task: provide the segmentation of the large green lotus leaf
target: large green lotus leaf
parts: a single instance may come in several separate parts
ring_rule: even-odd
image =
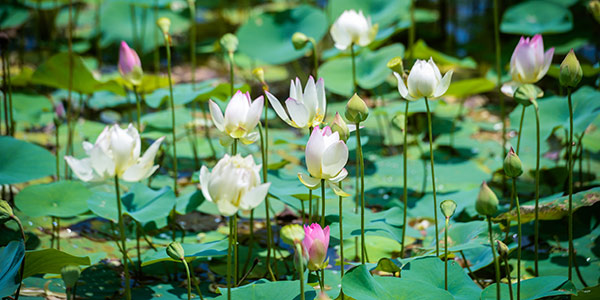
[[[332,23],[341,15],[343,11],[353,9],[357,11],[362,11],[366,17],[370,17],[373,24],[378,24],[382,28],[398,20],[402,16],[408,15],[411,2],[408,0],[378,0],[372,1],[350,0],[333,0],[328,2],[328,10],[330,19],[330,23]]]
[[[23,8],[11,5],[3,4],[0,8],[0,30],[4,30],[10,28],[19,27],[25,23],[30,16],[29,10]]]
[[[209,93],[216,87],[216,80],[208,80],[196,84],[195,89],[191,83],[178,84],[173,87],[173,96],[175,105],[184,105],[192,101],[202,94]],[[168,88],[164,88],[162,89],[157,89],[150,94],[145,96],[145,103],[152,108],[158,108],[162,103],[167,103],[170,92]]]
[[[553,296],[575,294],[575,292],[560,288],[568,282],[568,278],[563,276],[542,276],[521,281],[521,294],[520,298],[524,300],[530,300]],[[481,295],[481,300],[496,299],[496,284],[492,284],[484,289]],[[501,283],[501,299],[509,299],[511,298],[507,284]],[[512,284],[513,296],[516,300],[517,283]]]
[[[52,104],[49,98],[41,95],[18,93],[12,93],[13,101],[14,118],[15,122],[23,124],[23,122],[36,125],[44,125],[52,121],[54,114]]]
[[[429,60],[431,57],[441,70],[442,69],[463,68],[472,69],[476,68],[477,64],[472,58],[468,57],[462,59],[451,56],[438,51],[434,49],[429,47],[423,40],[419,40],[414,44],[413,49],[408,49],[407,54],[412,53],[414,58],[418,59]]]
[[[401,44],[393,44],[371,52],[368,48],[364,48],[356,58],[357,79],[359,86],[365,89],[371,89],[376,87],[383,83],[391,71],[387,66],[387,62],[392,58],[398,56],[403,56],[405,47]],[[351,96],[353,92],[352,75],[352,64],[351,57],[347,56],[330,60],[324,63],[319,69],[319,74],[325,81],[325,87],[332,92],[345,96]]]
[[[34,73],[31,79],[32,84],[39,84],[61,89],[67,90],[69,86],[69,58],[68,53],[58,53],[51,57],[39,66]],[[102,90],[106,90],[120,94],[124,93],[123,88],[114,81],[110,80],[105,82],[97,79],[80,56],[73,54],[73,76],[72,87],[74,92],[78,92],[84,94],[92,94],[97,91]]]
[[[430,284],[440,289],[444,289],[445,284],[444,273],[445,264],[438,257],[426,257],[414,260],[406,265],[402,266],[402,278],[417,281],[422,281]],[[482,291],[456,262],[452,260],[448,265],[448,290],[454,297],[454,299],[476,299]]]
[[[23,279],[37,274],[43,274],[47,273],[60,274],[63,266],[70,265],[83,265],[87,266],[90,265],[90,261],[89,257],[78,257],[52,248],[50,249],[27,251],[25,254],[25,267],[23,273]]]
[[[149,128],[154,128],[162,130],[171,130],[172,126],[172,115],[170,109],[167,109],[143,115],[141,119],[142,123],[147,123]],[[175,109],[175,126],[179,127],[188,123],[192,121],[189,109],[182,107]]]
[[[488,92],[494,89],[496,85],[495,82],[483,77],[479,78],[465,79],[464,80],[456,81],[451,82],[450,86],[445,94],[447,96],[454,96],[458,98],[463,98],[472,95]]]
[[[259,300],[268,299],[289,300],[300,299],[300,284],[298,280],[281,281],[271,282],[265,279],[261,279],[251,284],[231,289],[231,300]],[[309,285],[305,284],[305,299],[314,299],[316,292]],[[226,288],[219,288],[222,296],[215,298],[221,300],[228,299],[227,290]]]
[[[449,224],[448,245],[448,251],[460,251],[468,249],[477,248],[483,245],[489,245],[489,239],[488,226],[486,221],[472,221],[465,223],[453,223]],[[444,233],[444,227],[440,225],[440,233],[439,238],[441,251],[443,249]],[[494,225],[493,230],[495,238],[501,238],[502,233],[498,225]],[[433,238],[428,249],[435,249],[435,241]]]
[[[0,161],[3,161],[0,165],[0,184],[12,184],[24,182],[48,176],[55,175],[56,168],[55,163],[55,157],[45,149],[39,146],[7,136],[2,136],[0,139]]]
[[[274,13],[266,12],[252,17],[243,25],[238,29],[237,34],[239,41],[239,51],[253,58],[272,64],[279,64],[286,63],[299,58],[305,54],[307,49],[295,50],[290,39],[295,32],[301,32],[318,41],[323,37],[327,30],[328,24],[325,14],[318,9],[305,5],[301,5],[294,8]]]
[[[558,198],[554,197],[550,197],[546,199],[541,199],[539,203],[539,220],[559,220],[568,215],[568,195]],[[600,201],[600,186],[592,189],[580,192],[573,195],[573,211],[585,207],[591,206]],[[521,222],[526,223],[534,220],[535,214],[535,204],[530,204],[528,205],[521,205]],[[515,207],[514,209],[510,211],[493,218],[494,223],[506,220],[517,221],[517,211]]]
[[[168,216],[172,207],[175,205],[175,196],[170,187],[164,187],[159,190],[154,190],[141,183],[136,183],[129,188],[129,192],[122,196],[122,209],[124,214],[127,214],[140,223],[146,223],[155,220],[164,218]],[[89,208],[97,215],[110,220],[116,221],[118,216],[114,188],[106,186],[100,186],[93,189],[94,193],[87,202]]]
[[[95,110],[101,110],[107,108],[111,108],[119,106],[124,105],[134,106],[136,102],[134,95],[130,94],[126,97],[119,95],[106,91],[100,91],[95,93],[94,93],[88,102],[88,107]]]
[[[6,246],[0,248],[0,260],[3,264],[0,264],[0,298],[7,297],[13,294],[17,288],[19,280],[17,277],[25,251],[24,244],[20,241],[12,241]]]
[[[187,244],[185,243],[181,244],[184,250],[185,256],[187,261],[192,261],[197,258],[218,257],[227,255],[228,243],[227,239],[197,244]],[[175,261],[169,257],[166,252],[166,248],[160,248],[155,251],[152,250],[145,253],[142,259],[143,260],[142,267],[163,261]]]
[[[59,181],[47,184],[32,185],[25,188],[16,196],[15,201],[18,208],[30,217],[45,216],[51,216],[64,218],[76,216],[85,212],[88,210],[87,201],[92,194],[81,182],[73,181]]]
[[[517,4],[507,9],[504,14],[500,26],[500,31],[506,33],[530,35],[546,33],[560,33],[570,31],[573,26],[573,16],[569,9],[552,1],[533,0]]]
[[[444,299],[453,299],[452,294],[429,283],[412,279],[405,278],[372,276],[365,265],[361,265],[348,271],[342,279],[342,288],[345,294],[355,299],[368,300],[372,300],[387,299],[392,300],[415,299],[435,299],[439,300]]]
[[[125,41],[132,47],[138,47],[134,43],[133,33],[132,14],[130,5],[124,1],[116,0],[108,0],[102,2],[102,7],[100,24],[102,32],[102,36],[101,45],[104,47],[121,41]],[[141,7],[135,7],[135,12],[136,28],[141,41],[140,45],[142,49],[135,49],[140,54],[149,53],[157,47],[165,44],[161,33],[156,33],[160,30],[154,21],[153,12]],[[167,9],[159,9],[158,14],[159,18],[166,17],[171,20],[170,34],[175,35],[188,31],[190,24],[188,18]]]
[[[397,241],[401,241],[401,236],[402,212],[400,208],[395,207],[385,211],[374,213],[369,210],[365,210],[365,234],[370,235],[387,237]],[[343,215],[344,234],[345,238],[361,235],[360,215],[353,212],[353,209],[347,209]],[[339,240],[339,218],[337,214],[328,216],[327,220],[333,222],[330,226],[331,236]]]

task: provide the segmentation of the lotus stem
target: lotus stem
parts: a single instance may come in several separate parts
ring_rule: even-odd
[[[446,292],[448,289],[448,237],[449,221],[449,217],[445,217],[445,228],[444,237],[445,257],[444,261],[445,263],[444,276],[445,282],[444,282]]]
[[[238,286],[239,273],[238,262],[239,264],[238,254],[239,256],[238,239],[238,218],[237,214],[238,213],[234,214],[233,223],[233,243],[234,265],[233,263],[234,269],[234,278],[235,280],[233,285]]]
[[[177,181],[178,177],[177,158],[176,139],[175,112],[173,92],[172,72],[171,67],[171,58],[170,43],[168,34],[164,34],[164,38],[167,56],[167,61],[169,89],[170,95],[169,100],[171,112],[172,137],[173,151],[173,162],[174,184],[174,192],[177,197],[178,195],[178,190]]]
[[[187,261],[184,259],[181,260],[185,267],[187,278],[187,286],[188,300],[191,300],[191,279],[189,267]]]
[[[520,121],[518,134],[517,137],[517,144],[516,153],[518,156],[520,149],[520,144],[522,132],[523,123],[525,115],[526,108],[527,107],[523,105],[522,108],[522,112]],[[512,209],[512,206],[511,207]]]
[[[157,76],[156,79],[156,84],[158,84],[159,79],[158,75],[160,70],[160,56],[159,51],[160,47],[158,46],[154,49],[153,61],[154,67],[154,71]],[[154,0],[153,10],[154,20],[154,24],[156,24],[158,19],[158,0]],[[158,45],[159,35],[160,35],[158,28],[154,28],[154,41],[155,45]]]
[[[410,55],[411,60],[414,56],[412,52],[415,40],[416,32],[415,8],[415,1],[417,0],[411,0],[410,5],[410,25],[409,32],[408,37],[409,35],[408,47]]]
[[[325,220],[325,180],[323,179],[321,179],[321,202],[322,204],[321,209],[322,207],[321,213],[321,217],[320,224],[322,228],[324,228]]]
[[[508,282],[508,286],[509,290],[510,298],[512,300],[514,299],[512,286],[512,282],[510,273],[510,269],[508,261],[508,256],[505,256],[504,259],[505,270]],[[499,283],[498,284],[499,286]]]
[[[229,52],[230,68],[230,86],[230,97],[233,97],[234,93],[234,56],[233,52]]]
[[[499,262],[497,258],[494,242],[493,233],[492,227],[491,216],[486,216],[486,217],[488,225],[489,236],[491,249],[492,251],[495,269],[496,287],[496,296],[498,300],[502,299],[501,298],[500,285],[500,273]]]
[[[315,80],[319,79],[318,78],[318,70],[319,64],[318,51],[317,44],[314,38],[311,37],[307,40],[311,43],[313,50],[313,56],[314,70]]]
[[[343,197],[339,195],[339,212],[340,242],[340,260],[341,278],[343,278],[344,274],[344,258],[343,237],[343,207],[342,203]],[[341,182],[340,180],[339,185],[340,190],[342,190],[342,180]],[[344,297],[342,292],[342,298]]]
[[[68,127],[67,154],[68,156],[70,148],[72,150],[73,137],[72,139],[73,133],[72,122],[71,118],[72,102],[73,76],[74,60],[73,55],[72,38],[73,24],[72,11],[73,1],[69,0],[68,19],[68,59],[69,57],[68,66],[69,71],[68,84],[68,94],[67,98],[68,104],[67,119]],[[68,165],[65,160],[65,178],[70,178]]]
[[[60,181],[60,151],[59,132],[60,122],[56,116],[54,121],[55,129],[55,141],[56,149],[55,147],[56,163],[56,181]]]
[[[431,114],[427,98],[424,98],[425,102],[427,111],[428,129],[429,140],[430,156],[431,168],[432,182],[432,186],[434,206],[434,217],[436,244],[436,256],[440,257],[439,256],[439,248],[438,225],[437,208],[436,189],[435,176],[434,165],[433,142],[432,123],[431,118]]]
[[[10,123],[10,126],[7,126],[7,132],[9,136],[14,136],[15,132],[15,126],[13,106],[12,95],[12,87],[10,71],[10,63],[8,51],[7,47],[4,49],[2,49],[2,55],[4,59],[3,65],[6,65],[4,74],[5,86],[7,93],[5,100],[8,99],[8,108],[9,118],[5,119]]]
[[[142,276],[142,261],[141,256],[140,241],[141,231],[140,226],[142,225],[138,222],[135,222],[136,228],[136,246],[138,262],[137,266],[138,272],[137,276],[140,277]]]
[[[139,95],[137,90],[137,86],[135,85],[133,85],[133,92],[135,96],[136,102],[136,108],[137,116],[136,114],[137,128],[138,132],[141,133],[141,103]]]
[[[568,97],[569,117],[569,132],[568,155],[568,163],[569,179],[568,188],[569,192],[568,205],[568,235],[569,239],[568,256],[569,263],[568,264],[568,279],[572,281],[572,268],[574,260],[573,230],[573,214],[572,205],[573,183],[573,163],[572,165],[573,157],[572,151],[573,139],[573,111],[571,95],[572,91],[570,87],[567,90]]]
[[[502,74],[501,65],[501,49],[499,29],[499,9],[498,0],[494,0],[494,30],[495,42],[496,74],[496,79],[497,93],[500,103],[500,116],[502,124],[502,157],[506,157],[506,124],[505,120],[506,116],[505,107],[505,103],[504,98],[501,91],[501,86],[502,82],[501,78]],[[503,194],[504,196],[507,188],[506,177],[502,176],[502,182]]]
[[[539,276],[539,268],[538,264],[539,258],[539,211],[540,185],[540,119],[539,110],[537,102],[533,102],[536,116],[536,159],[535,182],[535,207],[534,234],[535,255],[534,262],[534,274],[536,277]]]
[[[357,122],[356,125],[357,150],[357,159],[359,164],[360,172],[360,192],[361,214],[361,263],[365,264],[366,260],[365,259],[366,253],[365,230],[364,218],[365,210],[364,183],[364,164],[362,148],[361,140],[360,135],[360,122]]]
[[[406,228],[408,223],[407,222],[408,191],[407,182],[407,139],[408,119],[408,115],[409,101],[406,101],[405,108],[404,128],[403,135],[403,206],[404,204],[403,213],[403,225],[402,232],[401,249],[401,253],[400,257],[404,257],[405,243]]]
[[[57,250],[60,250],[60,217],[55,217],[56,221],[56,240]]]
[[[518,263],[517,264],[517,300],[520,300],[520,289],[521,283],[520,285],[521,274],[520,276],[521,270],[521,251],[522,243],[521,220],[521,214],[519,201],[518,196],[516,189],[516,178],[512,178],[512,193],[515,201],[517,213],[518,229],[518,235],[517,240],[518,238],[517,259]]]
[[[15,300],[18,300],[20,295],[20,291],[22,286],[23,277],[25,265],[25,256],[24,256],[21,262],[21,264],[19,274],[20,278],[18,287],[16,291],[15,298]],[[18,224],[21,234],[23,241],[23,249],[27,248],[26,247],[26,239],[23,226],[19,218],[13,215],[10,217]]]
[[[350,46],[352,62],[352,73],[353,87],[354,93],[358,93],[358,85],[356,77],[356,65],[355,58],[354,43],[351,43]]]
[[[232,275],[232,250],[233,238],[234,230],[233,228],[234,224],[232,219],[235,218],[232,216],[230,217],[229,218],[229,229],[228,244],[227,265],[227,300],[231,300]]]
[[[192,87],[195,91],[196,77],[195,71],[196,69],[196,54],[195,50],[196,42],[196,13],[195,0],[188,0],[189,7],[190,13],[190,47],[189,47],[191,63],[191,75]]]
[[[131,300],[130,277],[128,267],[128,259],[126,245],[126,240],[125,229],[122,212],[121,205],[121,198],[120,193],[119,180],[118,175],[115,175],[114,179],[116,195],[117,200],[118,218],[118,222],[120,234],[121,242],[121,249],[123,261],[125,280],[125,297],[127,300]]]
[[[300,294],[301,300],[305,300],[304,289],[304,264],[302,260],[304,259],[300,258],[300,263],[298,264],[300,269],[299,271],[300,287]],[[297,243],[296,246],[296,255],[298,255],[302,258],[302,248],[301,244]]]
[[[462,250],[460,250],[459,253],[460,253],[466,267],[469,273],[476,282],[482,287],[484,286],[481,282],[479,278],[477,276],[471,269],[469,265],[468,261]]]

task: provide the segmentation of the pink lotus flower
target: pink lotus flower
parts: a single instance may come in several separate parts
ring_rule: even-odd
[[[126,42],[122,41],[119,53],[119,59],[118,68],[123,78],[130,82],[131,84],[138,85],[141,83],[142,69],[141,62],[138,55],[134,50],[130,48]]]
[[[325,261],[330,238],[329,225],[322,229],[320,225],[316,223],[314,223],[309,226],[304,225],[305,235],[304,239],[302,242],[304,254],[305,257],[308,261],[308,266],[309,270],[314,271],[322,269],[326,267],[329,261]]]
[[[513,81],[506,84],[502,87],[502,91],[507,95],[512,97],[514,93],[520,84],[532,84],[537,82],[545,76],[551,64],[554,51],[554,48],[550,48],[548,51],[544,52],[543,37],[538,34],[531,38],[520,37],[521,38],[512,55],[510,65],[510,73]]]

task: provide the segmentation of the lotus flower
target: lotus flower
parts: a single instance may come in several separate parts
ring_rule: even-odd
[[[81,159],[77,159],[71,156],[65,156],[66,161],[75,174],[80,180],[88,182],[93,181],[99,181],[116,176],[126,181],[135,182],[145,179],[155,172],[159,166],[153,164],[155,156],[164,137],[159,138],[148,148],[144,155],[140,157],[141,143],[139,134],[136,128],[130,123],[127,129],[121,129],[117,124],[106,127],[98,137],[94,145],[84,140],[83,147],[88,157]]]
[[[406,85],[401,75],[395,72],[394,73],[398,81],[398,90],[401,96],[407,100],[413,101],[425,97],[430,100],[440,97],[445,94],[449,86],[453,72],[452,70],[449,71],[442,77],[440,70],[434,62],[431,57],[428,61],[422,60],[417,60],[410,71]]]
[[[243,157],[239,154],[232,156],[226,154],[223,158],[219,160],[211,173],[206,166],[202,166],[200,173],[200,183],[203,195],[207,200],[216,204],[220,213],[225,216],[232,216],[239,210],[250,210],[258,206],[265,198],[271,183],[261,184],[259,172],[261,169],[261,165],[256,165],[251,155]]]
[[[513,81],[503,84],[502,92],[511,98],[519,85],[526,84],[532,84],[537,82],[545,76],[551,64],[554,51],[553,47],[544,53],[543,37],[538,34],[531,38],[521,37],[521,38],[512,55],[510,65],[510,73]]]
[[[315,189],[319,187],[322,180],[326,181],[336,194],[342,196],[349,196],[335,184],[344,179],[348,173],[344,167],[348,160],[348,149],[346,145],[340,138],[338,132],[333,132],[328,125],[321,130],[318,126],[314,128],[306,146],[305,154],[307,167],[310,174],[309,176],[302,173],[298,173],[300,181],[306,186],[311,189]]]
[[[258,133],[254,130],[260,120],[260,116],[263,110],[264,100],[261,96],[252,101],[249,93],[242,93],[239,89],[229,102],[226,108],[224,117],[219,106],[213,100],[209,100],[209,107],[213,122],[218,130],[226,134],[230,137],[235,139],[239,139],[245,144],[250,144],[254,142],[258,139]]]
[[[324,86],[324,82],[322,78],[315,82],[312,76],[310,76],[303,92],[300,80],[297,78],[291,81],[289,97],[285,102],[287,110],[287,113],[277,98],[267,91],[266,94],[271,105],[279,117],[290,126],[297,128],[308,128],[315,127],[321,124],[325,116],[326,108],[326,102]]]
[[[314,223],[309,226],[304,225],[305,236],[302,242],[304,254],[305,258],[308,260],[308,266],[309,270],[314,271],[322,269],[326,267],[328,263],[326,260],[328,247],[330,238],[329,225],[322,229],[320,225],[316,223]]]
[[[370,18],[366,18],[361,11],[357,12],[354,10],[345,10],[338,18],[332,26],[330,30],[331,36],[335,43],[335,47],[341,50],[345,50],[352,44],[356,44],[364,47],[370,44],[374,40],[378,30],[378,24],[372,25]]]
[[[141,62],[135,50],[131,49],[126,42],[122,41],[120,47],[118,68],[121,75],[124,79],[133,85],[140,85],[143,73]]]

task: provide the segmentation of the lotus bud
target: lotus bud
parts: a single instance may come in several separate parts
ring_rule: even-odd
[[[403,62],[401,57],[397,56],[389,60],[387,64],[387,67],[393,71],[399,74],[403,74],[404,72],[403,66]]]
[[[333,122],[331,126],[332,131],[334,132],[338,132],[340,139],[344,141],[345,142],[348,140],[350,133],[349,129],[345,121],[341,118],[340,114],[336,112],[336,114]]]
[[[234,34],[228,33],[221,37],[220,42],[221,47],[226,51],[231,54],[235,52],[237,49],[239,43],[238,39]]]
[[[572,48],[563,61],[560,66],[560,73],[559,78],[560,84],[566,87],[574,87],[578,85],[582,78],[583,72],[580,64]]]
[[[61,101],[56,101],[54,107],[55,113],[57,118],[61,119],[65,117],[65,115],[66,115],[64,106]]]
[[[300,49],[304,48],[309,41],[308,37],[303,33],[299,32],[295,32],[292,37],[292,41],[293,45],[296,50],[300,50]]]
[[[484,181],[481,186],[479,193],[477,197],[475,205],[477,213],[481,215],[488,216],[492,216],[497,212],[499,203],[498,199],[496,195],[489,187],[485,181]]]
[[[319,294],[319,296],[315,299],[318,300],[331,300],[331,298],[324,292],[322,290]]]
[[[526,106],[533,104],[536,100],[544,95],[544,92],[540,88],[533,84],[523,84],[518,87],[514,93],[513,98],[520,104]]]
[[[0,200],[0,221],[12,218],[13,214],[13,211],[11,207],[8,202],[4,200]]]
[[[305,232],[301,225],[295,224],[291,224],[289,225],[283,226],[280,233],[281,235],[282,240],[286,243],[290,245],[298,244],[302,242],[305,236]]]
[[[254,69],[253,68],[252,73],[257,80],[262,84],[266,86],[266,84],[264,76],[264,70],[262,67],[258,67]]]
[[[504,168],[504,172],[508,177],[515,178],[519,176],[523,173],[522,165],[521,161],[517,155],[512,148],[511,148],[504,161],[503,168]]]
[[[169,33],[171,23],[170,19],[165,17],[162,17],[157,20],[157,25],[161,30],[162,32],[166,37]]]
[[[441,210],[444,216],[448,219],[454,215],[457,205],[455,201],[451,200],[444,200],[440,205]]]
[[[119,53],[119,57],[118,68],[121,75],[124,79],[133,85],[140,85],[143,77],[143,72],[141,62],[138,55],[135,50],[131,49],[126,42],[122,41]]]
[[[593,0],[589,2],[589,8],[594,17],[599,24],[600,22],[600,1],[596,0]]]
[[[314,223],[309,226],[304,225],[305,237],[302,244],[306,252],[304,256],[308,256],[308,268],[312,271],[323,269],[328,263],[325,259],[326,259],[330,236],[329,231],[329,225],[322,229],[320,225],[316,223]]]
[[[362,99],[355,93],[348,102],[346,106],[345,116],[350,122],[354,123],[358,123],[363,121],[367,119],[369,112],[368,106],[366,104],[363,99]]]
[[[185,258],[185,253],[183,248],[180,243],[176,242],[171,242],[166,249],[166,253],[167,253],[169,257],[175,260],[184,260]]]
[[[73,265],[65,265],[61,270],[61,276],[67,288],[73,288],[77,282],[80,276],[80,271],[81,273],[79,266]]]
[[[506,244],[501,241],[502,240],[496,240],[497,244],[497,250],[501,258],[504,258],[508,257],[509,251],[509,249]]]

